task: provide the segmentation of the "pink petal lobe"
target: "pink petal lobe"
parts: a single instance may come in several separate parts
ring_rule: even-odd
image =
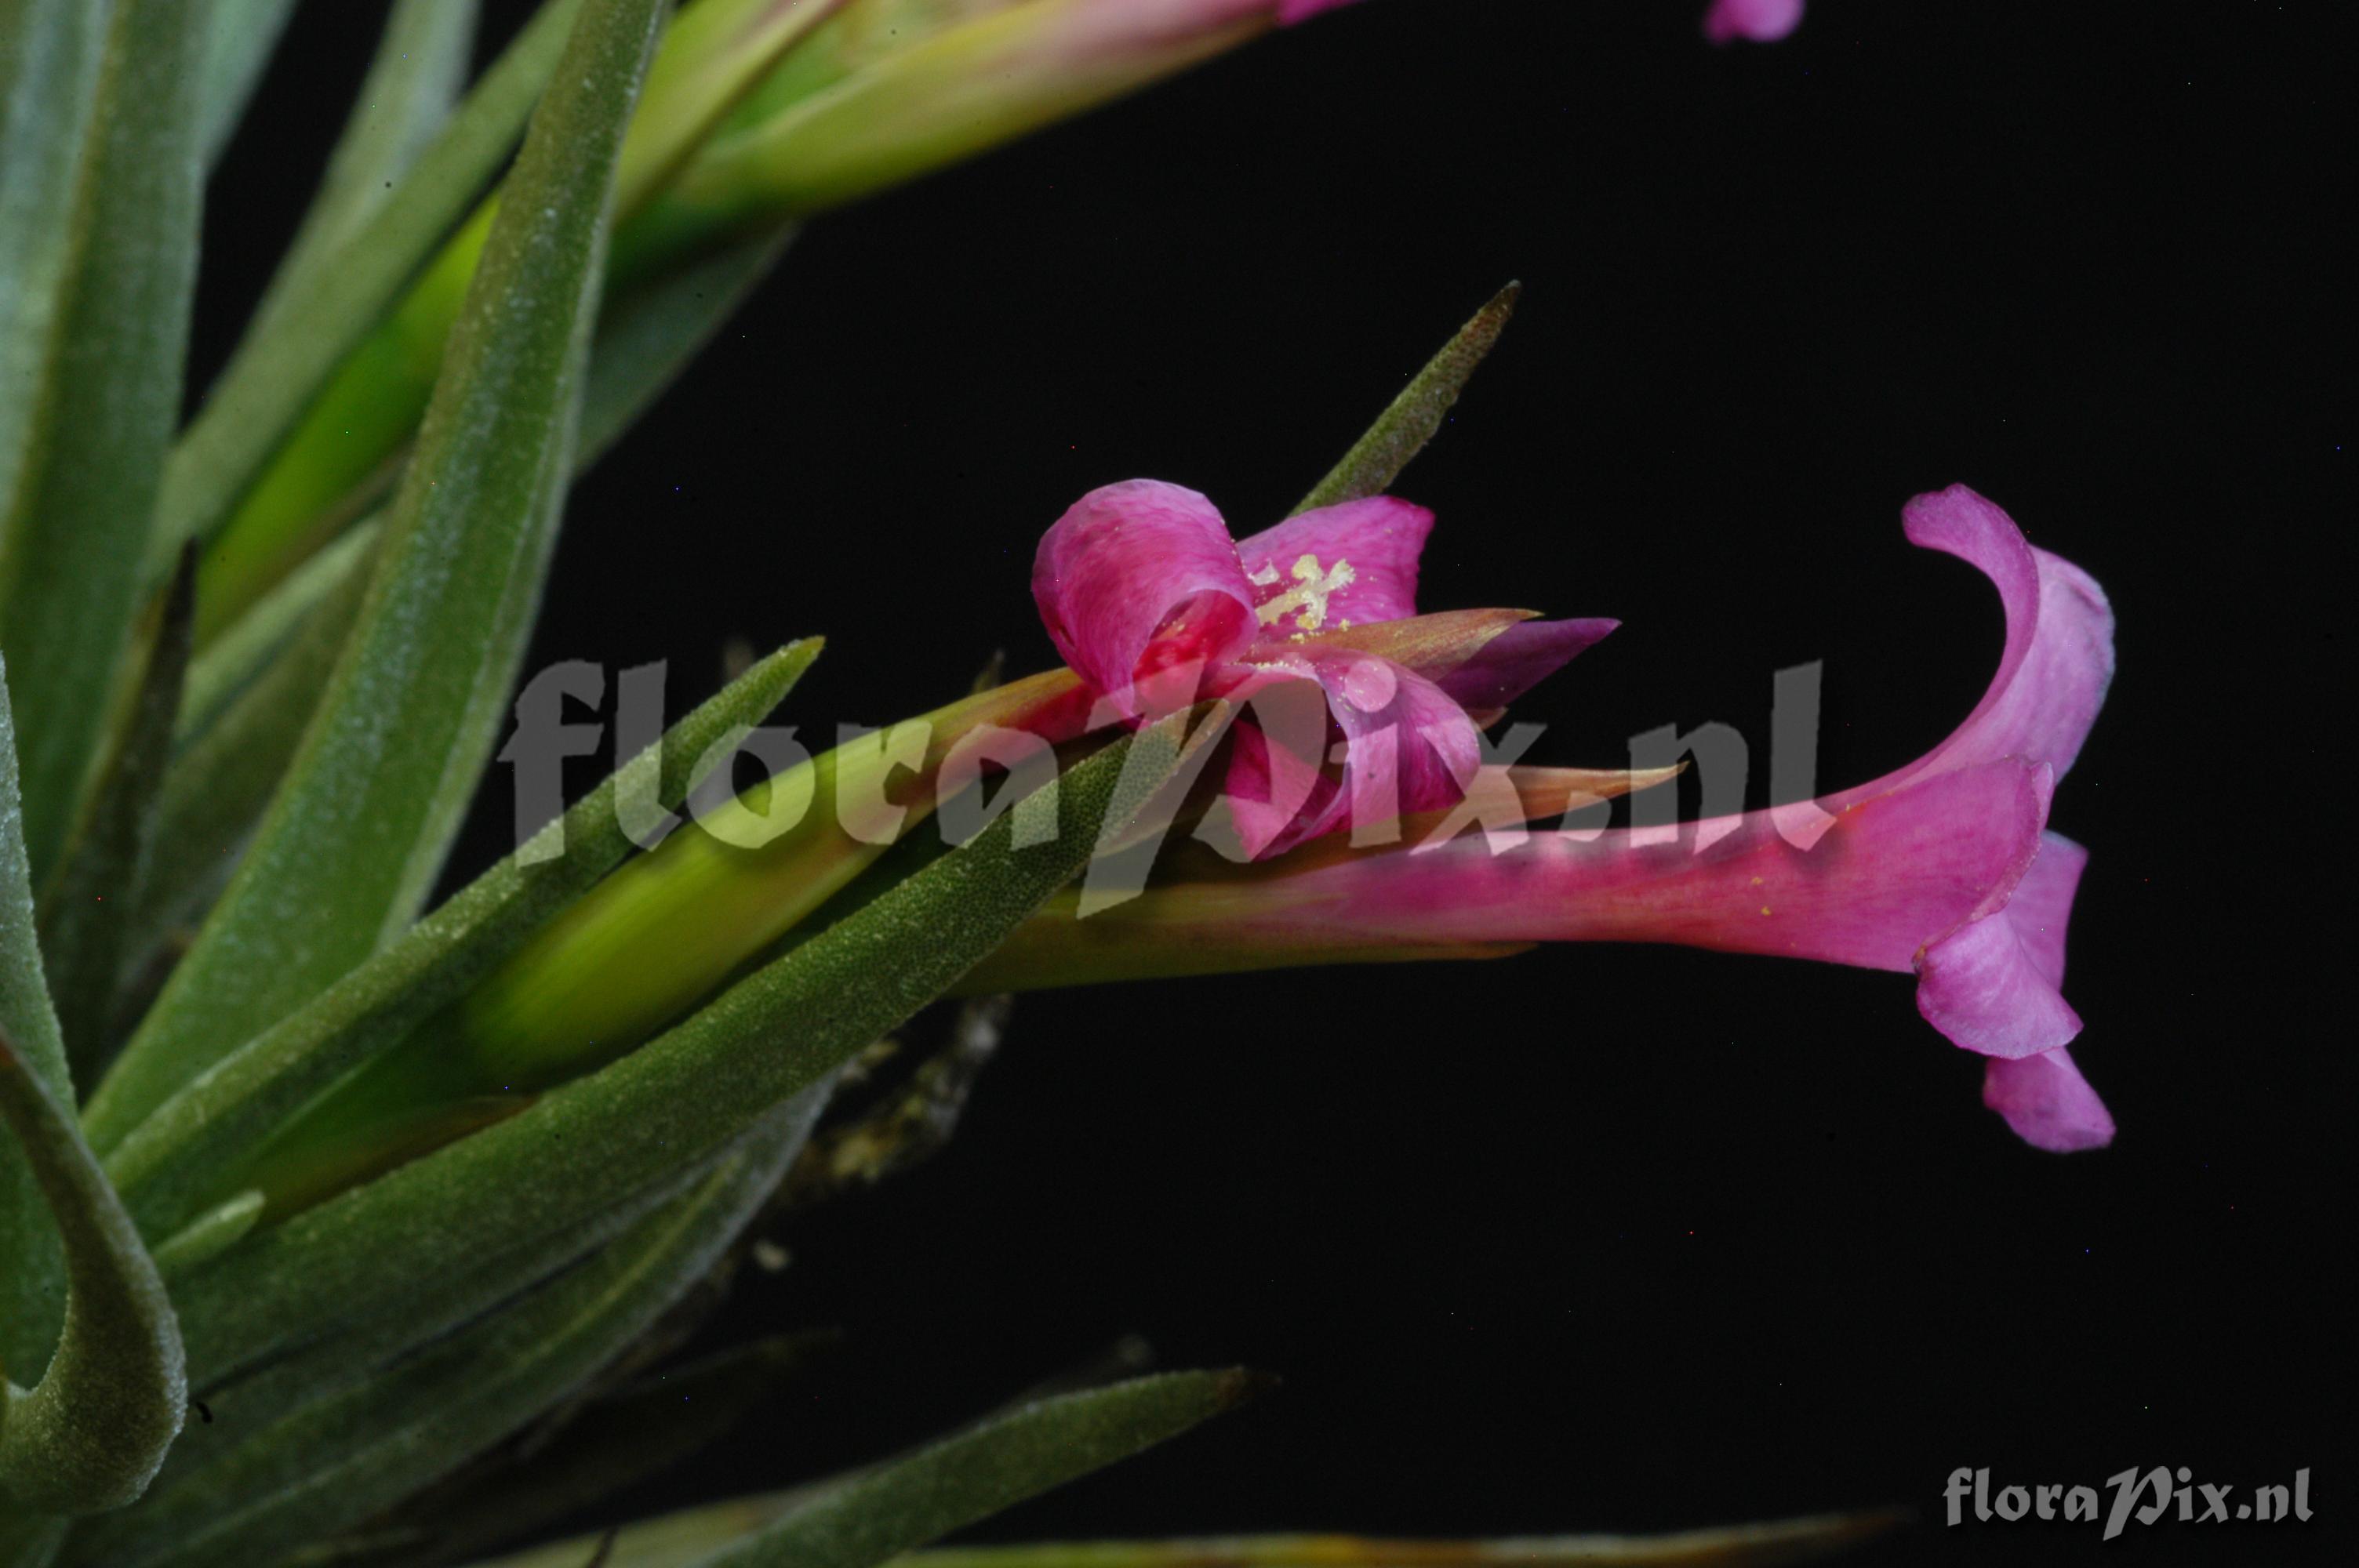
[[[1475,710],[1497,709],[1518,698],[1583,650],[1601,641],[1620,625],[1617,620],[1593,619],[1529,622],[1505,630],[1456,668],[1437,678],[1440,688],[1463,708]]]
[[[2085,850],[2057,835],[2044,833],[2037,856],[2002,907],[1977,917],[1927,946],[1915,964],[1920,979],[1916,1000],[1921,1015],[1955,1044],[1985,1055],[2010,1058],[2028,1057],[2061,1046],[2081,1033],[2082,1020],[2060,995],[2065,928],[2074,891],[2086,860]]]
[[[2077,566],[2030,546],[2008,514],[1963,485],[1913,499],[1904,510],[1905,530],[1912,543],[1960,557],[1987,575],[2000,592],[2007,626],[1999,667],[1981,701],[1956,731],[1924,757],[1894,773],[1833,797],[1845,802],[1887,792],[1919,776],[2013,755],[2048,763],[2059,777],[2070,769],[2100,708],[2114,670],[2113,616],[2103,590]]]
[[[1984,1104],[2005,1118],[2014,1131],[2032,1145],[2053,1152],[2071,1152],[2108,1146],[2116,1132],[2113,1119],[2066,1050],[2060,1047],[2036,1055],[2014,1059],[1992,1058],[1985,1065]]]
[[[1130,481],[1093,491],[1070,508],[1041,539],[1031,585],[1044,623],[1067,664],[1130,717],[1193,698],[1193,681],[1158,704],[1135,688],[1157,674],[1224,663],[1250,644],[1255,632],[1252,590],[1219,512],[1197,492],[1158,481]]]
[[[1330,832],[1365,828],[1380,843],[1398,836],[1382,831],[1404,814],[1443,808],[1459,801],[1480,765],[1480,736],[1463,710],[1430,680],[1390,660],[1355,650],[1304,643],[1270,655],[1258,667],[1299,676],[1321,691],[1331,729],[1313,730],[1299,717],[1276,727],[1263,703],[1252,705],[1240,724],[1240,745],[1232,762],[1231,788],[1241,797],[1231,806],[1244,847],[1252,858],[1266,858]],[[1288,818],[1260,802],[1303,799],[1302,779],[1332,753],[1323,742],[1334,731],[1342,735],[1342,771],[1326,788],[1307,791],[1310,805]]]
[[[1798,26],[1803,13],[1803,0],[1714,0],[1702,24],[1706,38],[1715,43],[1725,43],[1740,38],[1757,42],[1771,42],[1786,37]]]
[[[1392,661],[1353,653],[1321,651],[1311,657],[1348,748],[1344,770],[1345,816],[1337,826],[1379,827],[1404,814],[1445,808],[1462,798],[1480,765],[1480,736],[1463,708],[1431,681]]]
[[[1237,543],[1237,552],[1251,583],[1256,609],[1267,635],[1280,637],[1403,619],[1414,615],[1419,558],[1435,521],[1430,510],[1386,496],[1375,496],[1301,514]]]
[[[1223,802],[1237,841],[1231,851],[1245,860],[1261,860],[1321,829],[1333,819],[1340,790],[1324,770],[1332,727],[1326,692],[1306,670],[1261,670],[1228,697],[1245,704],[1234,730],[1234,743],[1223,788]]]

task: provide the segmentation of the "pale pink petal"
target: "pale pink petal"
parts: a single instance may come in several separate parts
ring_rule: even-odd
[[[1984,1104],[2005,1118],[2017,1135],[2038,1148],[2061,1153],[2107,1146],[2116,1132],[2112,1117],[2077,1067],[2069,1052],[2061,1047],[2019,1059],[1993,1058],[1986,1063]]]
[[[1129,716],[1192,698],[1192,687],[1161,701],[1149,701],[1134,687],[1162,671],[1221,665],[1246,648],[1255,634],[1252,591],[1220,514],[1202,494],[1174,485],[1143,479],[1105,486],[1082,497],[1044,535],[1037,553],[1032,583],[1035,600],[1048,631],[1069,665]]]
[[[1480,711],[1502,708],[1618,627],[1619,622],[1604,618],[1525,622],[1506,629],[1447,674],[1436,677],[1441,690],[1465,708]]]
[[[1965,486],[1912,499],[1904,511],[1906,533],[1913,544],[1958,556],[1984,572],[1999,590],[2007,625],[2000,665],[1984,697],[1958,730],[1924,757],[1889,775],[1832,797],[1830,806],[1882,794],[1933,773],[2012,756],[2047,762],[2060,778],[2069,770],[2101,706],[2114,669],[2113,619],[2105,596],[2088,575],[2068,561],[2031,546],[2006,514]]]
[[[2038,857],[2002,906],[1930,945],[1918,961],[1919,1012],[1955,1044],[1985,1054],[2015,1059],[2059,1048],[2080,1033],[2082,1022],[2060,995],[2065,927],[2086,853],[2079,845],[2052,833],[2044,835]]]
[[[1239,542],[1236,549],[1253,587],[1254,601],[1268,638],[1340,629],[1352,625],[1400,620],[1414,614],[1419,557],[1435,520],[1429,510],[1388,496],[1375,496],[1304,513]]]
[[[1788,35],[1798,25],[1803,13],[1803,0],[1714,0],[1703,22],[1705,36],[1712,42],[1724,43],[1740,38],[1757,42],[1774,41]]]

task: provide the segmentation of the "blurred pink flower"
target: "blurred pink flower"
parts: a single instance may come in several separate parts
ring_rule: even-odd
[[[1714,0],[1703,21],[1704,35],[1713,43],[1725,43],[1740,38],[1757,42],[1771,42],[1784,38],[1797,27],[1803,13],[1803,0]]]

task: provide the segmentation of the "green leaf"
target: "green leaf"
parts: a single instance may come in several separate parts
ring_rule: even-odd
[[[72,1089],[67,1057],[45,977],[28,874],[15,761],[15,744],[5,660],[0,660],[0,1033],[12,1040],[53,1098],[71,1102]],[[63,1255],[31,1163],[13,1140],[0,1140],[0,1368],[37,1376],[56,1341],[63,1303]]]
[[[77,1082],[92,1082],[103,1062],[116,981],[126,956],[157,821],[157,795],[171,750],[174,725],[190,649],[195,561],[190,551],[147,636],[145,665],[129,717],[98,777],[86,819],[58,875],[44,893],[38,912],[58,1014]]]
[[[522,849],[497,863],[395,943],[299,1012],[230,1055],[180,1090],[112,1152],[108,1171],[151,1234],[177,1228],[194,1217],[232,1162],[315,1095],[432,1016],[625,858],[631,846],[617,808],[618,791],[651,772],[649,795],[666,811],[674,807],[701,782],[717,743],[770,713],[810,665],[821,645],[809,640],[776,652],[680,721],[658,743],[633,758]]]
[[[277,424],[266,442],[242,446],[242,475],[231,491],[211,495],[199,524],[211,539],[198,631],[201,646],[374,498],[386,476],[397,470],[434,379],[459,302],[475,266],[495,198],[467,219],[364,340],[342,340],[332,374],[325,362],[306,367],[299,419]],[[703,0],[686,10],[651,67],[640,113],[629,129],[615,178],[617,222],[627,217],[777,59],[835,12],[843,0],[782,5],[776,0]],[[636,288],[646,271],[616,265],[613,276]]]
[[[1141,1452],[1245,1401],[1265,1381],[1250,1373],[1231,1370],[1150,1376],[1027,1404],[912,1454],[835,1484],[762,1529],[700,1561],[697,1568],[869,1568],[1083,1475]]]
[[[160,1274],[193,1268],[226,1250],[259,1223],[265,1206],[262,1193],[248,1189],[213,1207],[154,1248],[152,1254]]]
[[[775,1396],[783,1382],[805,1369],[827,1336],[807,1334],[766,1337],[649,1377],[592,1400],[540,1442],[530,1433],[492,1464],[455,1476],[405,1505],[387,1531],[408,1543],[383,1555],[386,1568],[464,1561],[493,1546],[523,1537],[597,1507],[625,1489],[666,1472],[704,1450]],[[346,1554],[325,1557],[342,1568],[365,1568],[380,1560],[358,1541]]]
[[[33,1168],[63,1244],[69,1292],[61,1336],[46,1370],[29,1393],[0,1375],[0,1493],[26,1507],[57,1514],[82,1514],[123,1507],[141,1496],[179,1429],[187,1404],[183,1356],[169,1299],[131,1222],[75,1124],[71,1109],[28,1065],[7,1036],[0,1034],[0,1114]]]
[[[217,162],[234,135],[293,11],[295,0],[210,0],[211,24],[201,63],[199,133],[208,168]]]
[[[487,753],[522,649],[554,536],[600,276],[603,233],[616,154],[664,8],[657,0],[591,0],[533,123],[458,324],[414,460],[389,517],[366,601],[301,748],[227,892],[89,1108],[92,1138],[109,1144],[185,1081],[332,983],[414,919]]]
[[[292,757],[350,628],[382,519],[374,518],[338,535],[241,617],[195,661],[189,678],[179,733],[188,749],[167,779],[158,860],[141,905],[135,951],[151,951],[176,923],[190,919],[218,895],[231,866]],[[578,475],[625,432],[766,275],[795,234],[789,227],[738,243],[644,290],[602,322],[585,386],[575,463]]]
[[[429,1281],[390,1302],[352,1302],[331,1333],[244,1375],[223,1377],[197,1361],[190,1362],[190,1386],[217,1415],[214,1423],[184,1430],[158,1480],[159,1487],[204,1465],[245,1434],[358,1385],[388,1367],[398,1364],[603,1250],[647,1215],[688,1190],[712,1168],[708,1160],[585,1221]],[[832,1084],[821,1084],[797,1098],[800,1115],[817,1119]]]
[[[93,110],[63,210],[38,214],[65,223],[65,253],[31,259],[32,282],[50,285],[53,297],[12,306],[10,328],[38,322],[46,338],[10,346],[12,377],[0,404],[19,406],[4,438],[17,448],[0,465],[14,471],[0,499],[0,647],[7,655],[19,728],[19,762],[33,875],[44,881],[72,819],[136,615],[142,553],[179,399],[194,272],[199,214],[195,69],[206,8],[179,0],[120,0],[110,12]],[[27,13],[26,26],[40,29],[45,5]]]
[[[218,707],[169,766],[163,780],[155,847],[139,898],[129,946],[133,960],[147,958],[217,898],[299,747],[341,657],[368,587],[375,532],[363,529],[318,560],[323,568],[342,560],[318,586],[308,612],[258,674],[225,667],[208,654],[192,666],[184,710],[202,701]],[[242,676],[250,682],[223,696],[223,688]],[[213,653],[225,656],[236,652],[226,640]],[[312,586],[290,579],[288,590]],[[341,547],[348,543],[360,546],[347,557]]]
[[[709,1270],[776,1184],[809,1130],[810,1119],[788,1106],[772,1110],[708,1176],[572,1271],[511,1306],[336,1397],[300,1409],[151,1497],[142,1508],[78,1533],[67,1561],[114,1568],[221,1568],[263,1560],[367,1519],[521,1429],[622,1353]]]
[[[1363,437],[1293,510],[1299,513],[1382,493],[1437,432],[1472,375],[1495,345],[1512,315],[1522,286],[1512,281],[1491,298],[1415,376]]]
[[[921,1450],[816,1488],[733,1499],[634,1523],[607,1537],[582,1537],[500,1558],[478,1568],[584,1568],[594,1560],[603,1568],[859,1568],[897,1559],[910,1549],[1165,1440],[1246,1400],[1266,1381],[1251,1373],[1234,1371],[1169,1373],[1025,1402]]]
[[[158,579],[184,539],[207,535],[223,517],[347,354],[371,332],[477,198],[507,155],[553,73],[582,0],[549,0],[466,98],[466,102],[385,202],[296,287],[283,292],[266,326],[246,336],[171,454],[148,557],[150,575]]]
[[[104,12],[80,0],[14,0],[0,15],[0,499],[13,494],[37,422],[50,350],[59,285],[74,247],[71,217],[79,166],[96,87]]]
[[[1057,784],[1056,832],[1048,842],[1015,847],[1013,814],[1003,814],[979,837],[740,981],[694,1016],[592,1075],[551,1090],[527,1110],[261,1233],[177,1285],[196,1359],[212,1373],[243,1368],[372,1302],[392,1311],[440,1275],[586,1220],[715,1153],[772,1106],[818,1083],[944,989],[1090,859],[1102,827],[1117,832],[1169,774],[1179,755],[1183,716],[1148,730],[1074,767]]]
[[[282,583],[229,633],[192,660],[175,737],[184,751],[200,741],[240,698],[267,676],[324,612],[321,607],[335,600],[342,631],[349,632],[372,568],[375,544],[382,535],[382,519],[375,517],[345,533]],[[306,699],[292,727],[299,735],[311,706]],[[308,688],[312,697],[325,686],[326,668]],[[342,639],[330,643],[330,666]]]
[[[395,0],[370,67],[309,209],[248,325],[249,335],[265,331],[285,299],[317,288],[320,272],[364,224],[393,199],[392,194],[446,124],[465,81],[479,7],[476,0]]]

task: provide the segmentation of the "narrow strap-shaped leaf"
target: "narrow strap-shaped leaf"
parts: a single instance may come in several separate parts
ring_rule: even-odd
[[[485,1320],[335,1398],[300,1410],[157,1494],[136,1512],[97,1523],[74,1541],[70,1561],[123,1568],[223,1568],[265,1559],[366,1519],[522,1428],[623,1352],[706,1272],[775,1185],[809,1130],[809,1120],[782,1107],[759,1120],[742,1145],[690,1192],[664,1206],[575,1270]]]
[[[1151,1376],[1025,1405],[910,1454],[836,1484],[749,1537],[701,1559],[696,1568],[869,1568],[1087,1473],[1143,1451],[1244,1401],[1263,1381],[1252,1374],[1233,1370]]]
[[[61,1337],[46,1370],[29,1393],[0,1375],[0,1494],[23,1507],[60,1514],[82,1514],[123,1507],[141,1496],[181,1424],[187,1401],[182,1349],[170,1302],[137,1233],[77,1128],[71,1111],[27,1065],[6,1036],[0,1035],[0,1118],[29,1159],[65,1249],[68,1297]]]
[[[381,210],[447,121],[463,86],[477,21],[478,0],[395,0],[369,69],[310,207],[249,323],[248,333],[262,332],[286,297],[317,287],[317,273],[371,216]]]
[[[235,130],[293,11],[295,0],[211,0],[191,9],[211,9],[212,17],[202,66],[199,134],[208,167],[218,160]]]
[[[190,923],[219,894],[296,752],[338,662],[368,586],[371,557],[365,548],[347,562],[275,657],[209,721],[204,730],[168,765],[162,782],[154,849],[138,894],[128,954],[135,962],[151,953],[183,922]],[[223,700],[209,691],[204,700]]]
[[[706,1505],[629,1525],[609,1537],[582,1537],[502,1557],[479,1568],[862,1568],[891,1560],[919,1567],[935,1555],[910,1549],[1171,1437],[1249,1399],[1266,1380],[1250,1373],[1234,1370],[1158,1375],[1024,1402],[934,1444],[821,1487]]]
[[[371,331],[453,227],[467,212],[511,148],[553,71],[582,0],[549,0],[469,94],[463,105],[384,203],[333,252],[333,260],[313,269],[305,287],[283,294],[266,326],[244,341],[171,454],[148,557],[150,574],[157,579],[186,537],[205,535],[220,521],[344,357]]]
[[[74,248],[71,211],[99,73],[105,11],[82,0],[14,0],[0,11],[0,516],[4,516],[38,421],[60,279]]]
[[[13,487],[0,497],[0,643],[11,664],[29,849],[36,881],[44,881],[65,836],[106,719],[108,700],[136,614],[142,552],[179,401],[198,239],[199,167],[195,143],[196,66],[207,7],[175,0],[117,0],[110,13],[91,131],[78,161],[66,220],[71,249],[58,260],[54,305],[44,312],[49,336],[41,368],[0,399],[30,398]]]
[[[227,1057],[180,1090],[110,1154],[109,1170],[144,1225],[159,1233],[191,1220],[226,1164],[315,1095],[429,1016],[516,948],[538,926],[620,862],[632,848],[616,802],[625,784],[652,772],[650,795],[666,811],[678,806],[717,762],[713,749],[734,731],[758,722],[787,695],[821,650],[816,640],[792,644],[768,656],[677,724],[659,742],[634,758],[520,849],[495,865],[394,944],[293,1016]]]
[[[235,878],[89,1108],[93,1138],[111,1142],[181,1084],[332,983],[415,916],[487,752],[528,626],[559,512],[596,297],[615,155],[665,7],[657,0],[590,0],[527,136],[460,321],[413,460],[388,520],[367,599],[317,717]]]
[[[61,868],[42,897],[38,912],[56,1006],[77,1083],[92,1083],[103,1063],[116,980],[126,955],[156,825],[157,795],[171,752],[175,719],[190,654],[194,587],[194,555],[190,551],[144,642],[146,660],[129,718],[99,776],[88,813]]]
[[[259,1223],[265,1206],[262,1193],[249,1189],[214,1206],[158,1245],[151,1250],[160,1274],[197,1267],[232,1247]]]
[[[0,660],[0,1033],[11,1039],[52,1098],[70,1102],[73,1088],[62,1039],[47,985],[28,874],[16,768],[14,735],[5,660]],[[63,1306],[63,1255],[40,1188],[26,1153],[13,1140],[0,1139],[0,1366],[22,1377],[37,1377],[56,1341]]]
[[[307,382],[301,417],[271,437],[268,459],[239,481],[235,496],[222,495],[223,516],[203,523],[210,542],[200,621],[201,646],[331,535],[397,470],[436,375],[451,320],[478,259],[492,211],[502,197],[487,200],[458,228],[400,299],[322,382]],[[689,8],[650,68],[649,84],[625,144],[616,178],[617,232],[628,233],[627,218],[766,72],[837,10],[844,0],[701,0]],[[644,267],[616,267],[612,278],[634,287],[645,278]]]
[[[1521,286],[1512,281],[1491,298],[1416,375],[1338,463],[1294,509],[1296,514],[1382,493],[1438,431],[1472,375],[1495,345],[1512,315]]]
[[[1057,783],[1057,832],[1048,842],[1016,847],[1012,814],[1000,816],[984,834],[746,978],[687,1021],[592,1075],[550,1091],[528,1109],[269,1229],[176,1286],[199,1362],[232,1371],[314,1332],[360,1301],[397,1299],[420,1279],[571,1225],[718,1151],[770,1107],[820,1081],[944,989],[1090,859],[1102,826],[1126,824],[1171,771],[1185,730],[1180,715],[1079,764]]]
[[[203,1466],[247,1433],[353,1388],[595,1255],[650,1213],[696,1185],[715,1162],[707,1160],[586,1220],[506,1251],[470,1262],[451,1274],[412,1281],[410,1288],[392,1298],[348,1303],[342,1317],[328,1334],[248,1373],[225,1377],[197,1359],[190,1367],[190,1387],[218,1415],[215,1423],[184,1430],[158,1479],[160,1486]],[[796,1098],[801,1114],[816,1119],[833,1085],[825,1082]]]
[[[390,1523],[395,1531],[413,1531],[418,1546],[399,1555],[402,1563],[455,1563],[578,1515],[629,1487],[671,1470],[729,1433],[807,1367],[829,1336],[804,1334],[765,1338],[658,1373],[589,1402],[543,1443],[526,1438],[513,1456],[454,1478],[405,1505]],[[352,1568],[363,1568],[371,1559],[363,1554]]]
[[[346,531],[282,583],[224,636],[192,660],[175,737],[184,751],[201,740],[242,696],[258,685],[317,621],[316,611],[336,595],[354,593],[351,586],[355,579],[364,588],[374,563],[374,549],[383,532],[381,517],[375,517]],[[341,603],[342,629],[348,633],[360,603],[356,595]],[[307,699],[293,727],[299,734],[310,708]],[[310,689],[313,697],[325,683],[325,668]],[[332,645],[332,650],[341,650],[341,638]]]

